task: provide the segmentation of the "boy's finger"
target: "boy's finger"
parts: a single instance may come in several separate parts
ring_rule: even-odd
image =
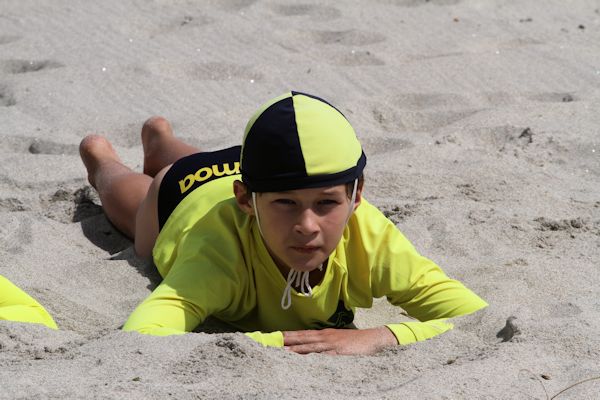
[[[310,343],[314,343],[320,340],[319,338],[318,331],[304,330],[306,331],[287,331],[283,332],[284,336],[284,346],[293,345],[297,345]]]
[[[285,346],[286,349],[294,352],[300,354],[320,353],[332,351],[333,350],[329,345],[325,343],[320,342],[318,343],[303,344],[291,346]]]

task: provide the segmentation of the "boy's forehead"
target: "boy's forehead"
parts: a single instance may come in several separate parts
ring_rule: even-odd
[[[338,194],[342,192],[345,193],[345,184],[335,185],[336,186],[313,188],[308,188],[292,190],[275,192],[265,192],[272,195],[290,195],[303,196],[326,195],[333,195]]]

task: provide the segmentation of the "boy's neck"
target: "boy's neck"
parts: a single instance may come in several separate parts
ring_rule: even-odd
[[[327,258],[323,263],[321,268],[316,268],[310,272],[309,277],[309,282],[312,288],[313,287],[321,283],[325,274],[328,262]],[[282,275],[283,279],[287,279],[290,269],[290,268],[277,261],[274,257],[270,256],[272,257],[274,263]]]

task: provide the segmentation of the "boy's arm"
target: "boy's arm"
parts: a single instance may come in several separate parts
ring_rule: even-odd
[[[122,329],[153,335],[163,335],[181,334],[192,331],[209,316],[223,313],[227,316],[243,314],[244,301],[239,300],[246,295],[249,281],[246,269],[241,267],[244,261],[239,248],[239,239],[234,229],[229,229],[231,215],[227,214],[228,208],[219,208],[205,216],[202,224],[197,224],[182,237],[175,250],[176,254],[173,264],[160,285],[134,310]],[[214,227],[213,231],[206,227]]]
[[[451,279],[432,261],[420,255],[406,238],[391,224],[386,227],[384,235],[382,235],[375,266],[371,271],[372,287],[374,297],[386,296],[389,302],[403,308],[415,321],[386,325],[394,334],[399,344],[407,344],[431,338],[451,329],[453,325],[445,321],[449,318],[469,314],[487,306],[487,303],[457,280]]]
[[[212,257],[219,257],[212,251],[207,250],[200,256],[181,261],[174,266],[162,282],[132,313],[123,327],[124,331],[135,331],[145,334],[161,336],[186,333],[192,331],[209,316],[226,310],[234,304],[239,303],[238,297],[243,294],[242,285],[239,280],[241,276],[227,273],[219,263],[215,264],[208,261]]]
[[[53,329],[58,329],[56,324],[48,312],[37,301],[13,284],[7,279],[0,275],[0,320],[8,320],[22,322],[37,323],[42,324]]]
[[[177,290],[168,285],[163,282],[132,313],[123,327],[123,331],[136,331],[143,334],[159,336],[165,336],[177,334],[183,334],[191,331],[205,319],[204,313],[183,297],[177,294]]]
[[[447,318],[470,313],[487,306],[485,302],[457,281],[451,280],[444,275],[444,277],[423,277],[425,283],[423,287],[418,283],[408,289],[408,293],[403,295],[399,292],[391,291],[388,297],[391,302],[402,306],[414,317],[421,320],[386,325],[382,327],[367,329],[332,329],[283,332],[284,345],[287,349],[302,354],[316,352],[322,352],[328,354],[373,354],[387,347],[399,344],[404,345],[434,337],[452,328],[452,324],[446,322]],[[413,299],[403,301],[404,296],[416,295]]]
[[[351,219],[349,226],[353,235],[348,247],[350,264],[349,269],[350,284],[361,290],[363,296],[377,298],[385,296],[390,303],[402,307],[415,321],[389,324],[385,326],[394,334],[398,344],[407,344],[433,337],[452,328],[451,324],[445,321],[449,318],[468,314],[487,306],[487,303],[458,281],[449,278],[435,263],[419,254],[411,244],[389,219],[363,198],[363,202]]]

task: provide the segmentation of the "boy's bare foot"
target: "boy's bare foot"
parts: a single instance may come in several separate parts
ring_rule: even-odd
[[[167,151],[166,147],[169,141],[174,137],[171,125],[165,118],[159,116],[155,116],[147,119],[142,128],[141,134],[144,156],[144,161],[143,170],[144,174],[154,177],[164,166],[163,157],[161,153]]]
[[[182,141],[174,136],[170,123],[164,117],[150,117],[144,124],[141,134],[144,153],[144,162],[143,173],[153,178],[161,170],[183,157],[200,152],[201,150]]]
[[[100,135],[92,134],[85,137],[81,142],[79,148],[80,155],[88,173],[88,181],[93,187],[97,189],[96,185],[99,172],[104,165],[117,163],[122,165],[122,163],[109,141]]]

